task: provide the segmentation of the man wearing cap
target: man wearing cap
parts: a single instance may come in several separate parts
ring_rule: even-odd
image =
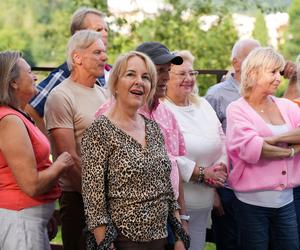
[[[159,125],[164,137],[167,151],[169,158],[172,164],[171,179],[175,197],[177,199],[180,206],[180,216],[183,226],[187,231],[187,222],[189,217],[186,213],[183,192],[180,183],[181,178],[179,172],[176,161],[176,157],[185,155],[185,147],[183,137],[176,120],[172,113],[159,99],[165,96],[167,86],[166,85],[169,78],[169,72],[172,64],[180,65],[183,61],[182,57],[171,54],[168,48],[159,42],[145,42],[138,46],[135,50],[148,55],[155,65],[157,72],[157,81],[156,90],[153,99],[149,105],[142,108],[138,111],[147,118],[155,120]],[[175,241],[173,234],[172,237],[168,239],[170,245],[174,245],[175,250],[184,249],[183,241]],[[100,107],[95,116],[98,117],[105,112],[112,106],[114,101],[110,101]]]

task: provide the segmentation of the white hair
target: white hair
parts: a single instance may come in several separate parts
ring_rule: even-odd
[[[239,57],[240,53],[241,54],[245,47],[249,46],[250,45],[256,45],[260,47],[261,46],[259,42],[260,41],[258,41],[254,39],[240,39],[242,40],[238,40],[234,45],[232,49],[231,56],[231,60],[233,60],[235,58]]]

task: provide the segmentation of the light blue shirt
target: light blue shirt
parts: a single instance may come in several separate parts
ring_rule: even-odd
[[[240,91],[239,82],[232,76],[234,75],[230,75],[226,80],[217,84],[216,84],[209,88],[207,92],[205,97],[207,101],[208,101],[215,111],[222,125],[222,127],[225,134],[226,132],[226,124],[227,126],[226,112],[227,106],[232,102],[236,100],[241,97],[240,95]]]

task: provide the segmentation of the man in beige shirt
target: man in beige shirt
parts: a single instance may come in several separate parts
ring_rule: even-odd
[[[61,209],[62,231],[62,237],[65,250],[85,249],[85,242],[82,231],[85,226],[85,222],[83,205],[81,193],[81,167],[80,144],[83,133],[87,127],[91,124],[94,119],[94,115],[100,105],[102,105],[108,96],[107,90],[102,88],[95,84],[98,77],[103,74],[107,58],[104,45],[102,41],[99,33],[88,30],[83,30],[75,33],[70,39],[68,43],[68,56],[67,63],[71,73],[69,77],[51,91],[45,105],[45,117],[46,127],[49,133],[54,155],[55,157],[65,150],[72,155],[75,163],[73,168],[61,179],[62,193],[60,201]]]

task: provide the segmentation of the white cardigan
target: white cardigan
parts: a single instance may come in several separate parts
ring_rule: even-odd
[[[215,112],[208,102],[200,96],[199,103],[183,107],[182,106],[178,106],[165,99],[164,102],[174,114],[184,137],[187,154],[186,156],[177,158],[178,165],[183,179],[186,183],[184,183],[184,191],[186,204],[187,208],[194,209],[212,207],[213,203],[214,195],[213,189],[205,184],[196,184],[190,180],[194,167],[196,163],[204,167],[211,166],[221,162],[225,163],[227,166],[227,159],[225,145],[225,137],[220,123]]]

